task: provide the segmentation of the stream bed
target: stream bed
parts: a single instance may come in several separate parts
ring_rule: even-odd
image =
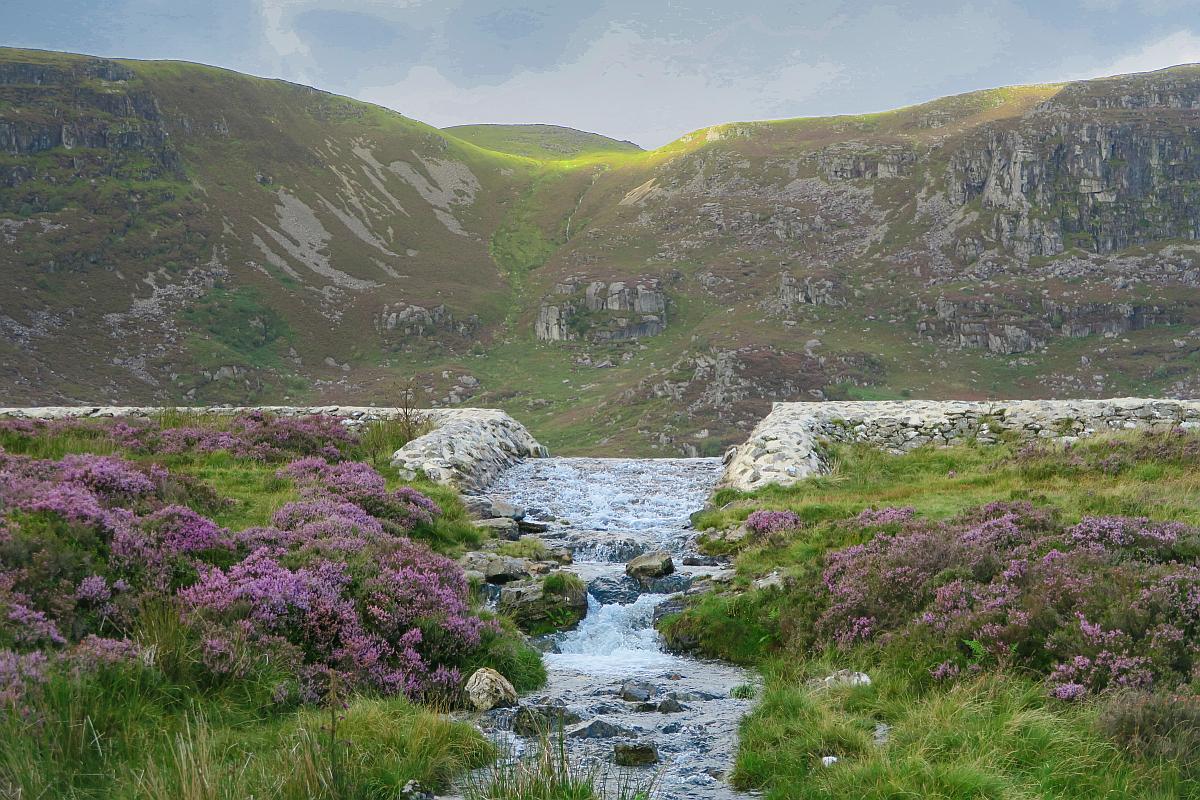
[[[675,590],[724,571],[720,565],[684,565],[704,561],[693,549],[688,516],[703,507],[721,471],[720,459],[624,459],[550,458],[529,460],[503,473],[485,495],[524,507],[530,520],[549,523],[549,530],[540,535],[548,545],[571,547],[576,561],[569,568],[592,587],[612,586],[625,580],[624,563],[644,551],[671,550],[677,571],[661,592],[619,597],[596,589],[606,603],[589,594],[587,615],[575,630],[546,641],[549,682],[543,689],[522,699],[522,705],[563,705],[573,721],[567,732],[600,721],[593,728],[606,736],[566,739],[573,761],[586,769],[595,768],[610,786],[630,782],[644,784],[654,775],[656,799],[744,797],[728,785],[738,725],[753,701],[731,697],[733,688],[755,681],[753,674],[732,665],[666,653],[653,623],[656,609]],[[498,709],[481,715],[480,725],[516,758],[526,751],[530,741],[512,732],[514,709]],[[654,742],[659,763],[640,767],[617,767],[612,764],[615,743]],[[627,683],[651,697],[642,703],[619,696]]]

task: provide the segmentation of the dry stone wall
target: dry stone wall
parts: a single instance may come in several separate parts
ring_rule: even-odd
[[[893,452],[905,452],[923,445],[945,445],[970,439],[992,444],[1005,431],[1022,439],[1070,441],[1107,431],[1144,428],[1159,429],[1200,427],[1200,401],[1123,398],[1106,400],[1048,400],[992,402],[945,401],[775,403],[772,412],[758,424],[745,444],[727,451],[720,485],[749,491],[773,483],[789,485],[829,470],[822,442],[865,442]]]
[[[550,454],[520,423],[501,410],[481,408],[456,408],[420,411],[436,426],[431,432],[415,439],[393,454],[391,463],[407,478],[414,477],[419,468],[431,479],[469,493],[481,491],[505,468],[527,457],[544,457]],[[351,429],[375,420],[396,418],[404,412],[397,408],[332,406],[290,407],[231,407],[188,408],[179,410],[217,418],[251,410],[259,410],[285,417],[319,415],[338,417]],[[165,410],[159,407],[52,407],[0,408],[0,417],[47,420],[77,418],[108,418],[117,417],[148,418]]]

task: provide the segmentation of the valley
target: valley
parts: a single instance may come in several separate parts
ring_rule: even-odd
[[[813,400],[1090,398],[1120,396],[1196,397],[1199,359],[1200,68],[1190,66],[1094,81],[986,90],[880,114],[716,125],[654,150],[555,126],[462,126],[441,131],[392,111],[305,87],[187,63],[118,61],[6,48],[0,52],[0,265],[8,282],[0,306],[0,405],[393,405],[407,386],[423,407],[493,406],[511,413],[556,455],[714,456],[744,439],[775,402]]]

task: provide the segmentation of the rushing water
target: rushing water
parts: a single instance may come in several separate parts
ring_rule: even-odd
[[[581,726],[597,718],[626,730],[627,737],[567,740],[574,759],[642,781],[656,774],[656,798],[729,798],[737,795],[727,784],[739,720],[751,704],[729,696],[732,689],[753,679],[744,670],[722,663],[702,661],[665,652],[653,622],[655,607],[668,598],[666,594],[642,594],[635,602],[602,604],[589,595],[589,612],[577,629],[557,638],[558,652],[545,656],[551,674],[546,688],[523,703],[560,702],[582,719]],[[585,579],[623,574],[625,560],[640,552],[668,548],[676,554],[677,572],[712,572],[679,565],[688,552],[686,528],[690,514],[703,506],[721,470],[718,459],[555,459],[532,459],[506,472],[490,488],[487,495],[526,507],[534,519],[555,520],[544,537],[551,544],[567,544],[575,550],[576,562],[570,569]],[[674,695],[685,709],[681,712],[636,711],[636,705],[616,697],[624,681],[641,680],[656,687],[655,703]],[[651,767],[617,769],[610,766],[614,743],[634,739],[656,743],[660,763]]]

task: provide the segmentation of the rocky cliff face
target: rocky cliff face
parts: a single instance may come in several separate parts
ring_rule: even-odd
[[[648,279],[627,285],[625,281],[615,281],[610,284],[600,281],[587,282],[572,277],[556,284],[554,294],[543,301],[534,324],[535,337],[539,340],[572,341],[583,338],[593,343],[600,343],[633,340],[659,335],[666,330],[667,297],[657,279]]]
[[[543,443],[600,454],[716,452],[738,438],[777,400],[1145,395],[1200,396],[1200,67],[1072,84],[989,90],[877,115],[713,126],[648,154],[620,147],[572,165],[490,153],[395,113],[303,87],[191,65],[118,61],[0,50],[0,266],[12,285],[0,301],[0,399],[9,402],[307,402],[392,404],[399,383],[429,404],[496,403],[522,418]],[[558,129],[538,130],[541,151],[556,153]]]

